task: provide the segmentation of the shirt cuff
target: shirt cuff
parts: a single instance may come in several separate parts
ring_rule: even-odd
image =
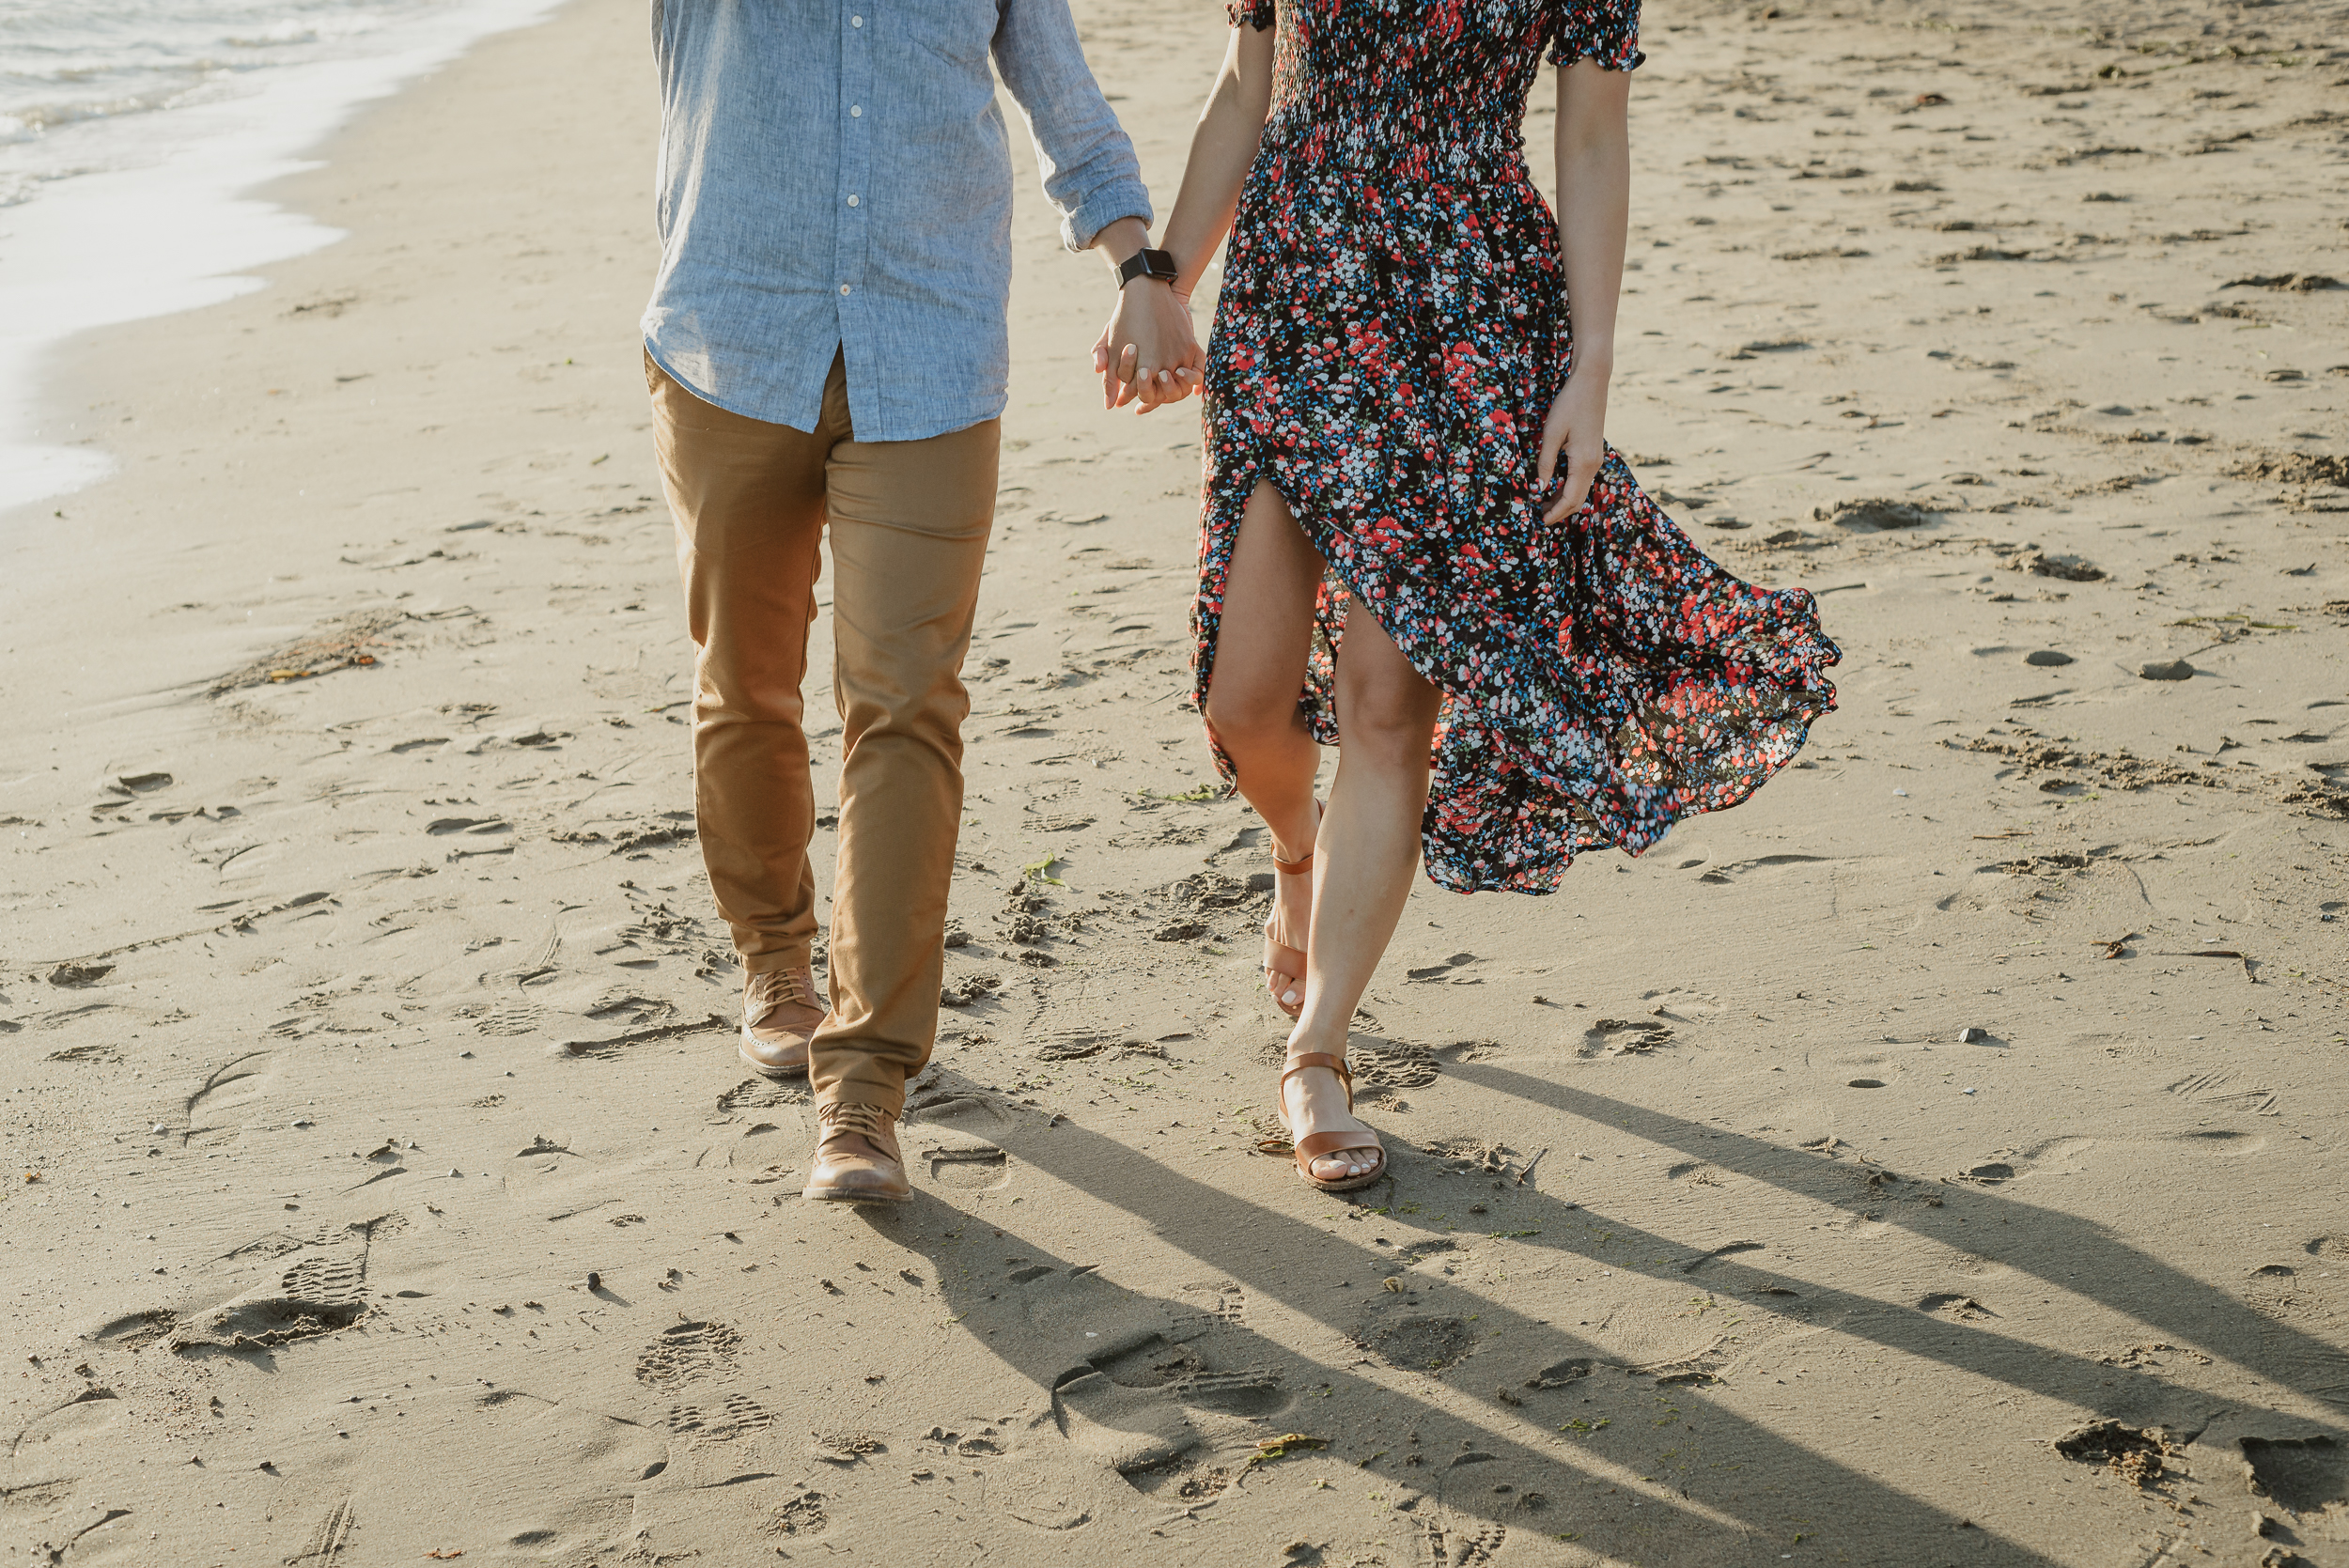
[[[1087,194],[1079,206],[1064,214],[1061,229],[1064,244],[1070,252],[1081,252],[1090,248],[1102,229],[1126,217],[1137,217],[1147,226],[1154,217],[1146,188],[1138,179],[1120,179]]]

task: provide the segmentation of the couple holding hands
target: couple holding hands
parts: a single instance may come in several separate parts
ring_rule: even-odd
[[[1735,806],[1792,758],[1835,694],[1823,671],[1838,660],[1809,593],[1744,584],[1703,555],[1644,493],[1603,437],[1629,203],[1626,111],[1639,0],[1234,0],[1231,35],[1159,248],[1132,149],[1086,66],[1066,0],[654,0],[663,116],[658,192],[663,257],[645,323],[646,372],[696,656],[693,732],[699,843],[746,972],[739,1054],[763,1074],[811,1077],[819,1129],[806,1198],[896,1202],[910,1191],[894,1127],[935,1035],[961,786],[961,681],[992,513],[1008,367],[1010,158],[989,59],[1027,117],[1067,247],[1104,251],[1119,292],[1094,358],[1111,406],[1204,400],[1206,465],[1194,624],[1196,699],[1221,778],[1262,815],[1276,873],[1262,970],[1273,1002],[1294,1020],[1276,1092],[1302,1178],[1330,1192],[1379,1181],[1386,1154],[1351,1109],[1347,1029],[1423,863],[1440,887],[1547,893],[1579,850],[1648,848],[1681,816]],[[814,984],[813,798],[801,695],[821,538],[829,530],[843,759],[826,996]],[[1520,128],[1528,88],[1546,60],[1558,69],[1555,217],[1528,176]],[[1210,343],[1198,347],[1189,298],[1220,249],[1223,267]],[[1321,746],[1340,748],[1327,801],[1315,794]]]

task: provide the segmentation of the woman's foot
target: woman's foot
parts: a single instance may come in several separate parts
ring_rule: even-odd
[[[1382,1171],[1386,1156],[1376,1132],[1351,1113],[1349,1085],[1330,1064],[1299,1065],[1299,1057],[1315,1056],[1324,1063],[1340,1054],[1326,1057],[1301,1050],[1292,1042],[1281,1086],[1281,1110],[1294,1147],[1305,1155],[1299,1166],[1314,1181],[1320,1184],[1359,1182]],[[1336,1135],[1338,1147],[1308,1146],[1308,1141],[1323,1135]]]
[[[1272,851],[1274,869],[1273,909],[1266,924],[1264,967],[1268,987],[1280,1010],[1293,1018],[1299,1017],[1305,998],[1313,889],[1314,846],[1309,839],[1299,858],[1284,858],[1283,846],[1276,837]],[[1315,825],[1317,831],[1320,808],[1316,802]]]

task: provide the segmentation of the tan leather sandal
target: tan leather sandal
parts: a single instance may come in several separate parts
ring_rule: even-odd
[[[1295,1139],[1285,1109],[1285,1083],[1299,1072],[1313,1067],[1325,1067],[1336,1074],[1346,1090],[1349,1113],[1353,1107],[1352,1077],[1343,1055],[1325,1052],[1308,1052],[1287,1057],[1281,1076],[1276,1112],[1283,1128],[1291,1128],[1291,1153],[1300,1176],[1313,1187],[1324,1192],[1340,1193],[1360,1189],[1377,1182],[1387,1174],[1387,1154],[1377,1134],[1366,1129],[1331,1131],[1311,1134],[1301,1140]],[[1312,1161],[1352,1149],[1377,1149],[1378,1158],[1369,1170],[1344,1178],[1323,1179],[1313,1174]]]
[[[1268,991],[1279,1008],[1293,1019],[1300,1015],[1306,986],[1308,955],[1302,948],[1283,942],[1281,939],[1285,933],[1280,923],[1280,906],[1276,891],[1274,908],[1265,925],[1263,968]],[[1316,853],[1309,850],[1306,856],[1293,862],[1271,856],[1276,877],[1311,875]],[[1283,998],[1284,991],[1294,989],[1299,1001],[1293,1005]],[[1316,801],[1316,834],[1322,809]]]

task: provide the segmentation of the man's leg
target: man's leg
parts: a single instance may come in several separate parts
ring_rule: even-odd
[[[807,1039],[823,1015],[808,971],[816,921],[814,880],[808,854],[814,810],[801,692],[825,510],[825,457],[848,427],[808,433],[718,410],[675,380],[646,358],[657,450],[677,530],[678,560],[696,651],[693,734],[698,838],[715,898],[748,972],[741,1052],[752,1065],[775,1075],[804,1071]]]
[[[948,896],[962,800],[960,725],[970,707],[958,673],[966,654],[992,515],[1000,448],[999,422],[991,420],[948,435],[910,442],[843,442],[832,449],[828,477],[834,574],[835,693],[844,723],[839,851],[829,953],[832,1013],[812,1042],[812,1080],[824,1134],[806,1195],[848,1199],[905,1197],[908,1189],[893,1130],[908,1079],[926,1063],[936,1031]]]

